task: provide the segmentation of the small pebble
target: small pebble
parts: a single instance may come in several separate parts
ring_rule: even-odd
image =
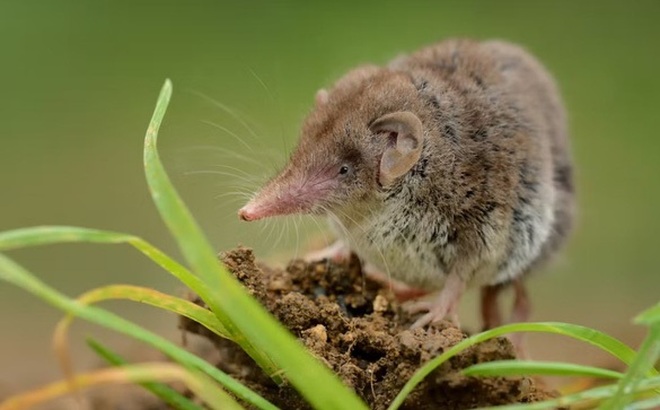
[[[418,349],[420,343],[417,337],[416,338],[412,331],[408,330],[403,330],[399,335],[399,340],[402,345],[412,350]]]
[[[318,341],[324,344],[327,342],[327,332],[326,327],[320,324],[315,326],[308,330],[309,335],[314,338]]]
[[[379,294],[374,298],[373,305],[373,311],[376,312],[384,312],[387,310],[389,303],[385,297]]]
[[[289,285],[286,280],[282,279],[275,279],[268,284],[268,290],[275,291],[281,291],[289,289]]]

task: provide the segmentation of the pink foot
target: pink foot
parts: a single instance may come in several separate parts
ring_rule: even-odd
[[[404,308],[410,313],[428,312],[414,322],[410,329],[423,327],[431,323],[439,322],[448,316],[456,326],[460,326],[457,313],[457,309],[462,295],[465,289],[465,282],[457,275],[453,274],[449,276],[445,285],[438,295],[433,299],[414,302]]]

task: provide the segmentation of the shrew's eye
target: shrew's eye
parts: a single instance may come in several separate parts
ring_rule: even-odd
[[[348,173],[350,169],[349,170],[349,166],[345,165],[344,165],[340,167],[339,173],[340,175],[344,175]]]

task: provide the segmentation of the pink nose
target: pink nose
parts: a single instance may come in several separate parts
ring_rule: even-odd
[[[246,221],[253,221],[257,219],[259,219],[257,214],[256,216],[254,209],[248,204],[243,207],[238,211],[238,215],[241,220]]]
[[[260,209],[254,205],[256,204],[249,202],[242,208],[238,210],[238,217],[243,220],[248,222],[255,221],[264,217],[263,211],[259,210]]]

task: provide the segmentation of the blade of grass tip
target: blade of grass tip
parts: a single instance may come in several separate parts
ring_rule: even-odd
[[[177,391],[166,384],[154,382],[141,382],[140,385],[162,400],[176,410],[204,410],[204,409]],[[87,337],[87,345],[99,356],[113,366],[121,366],[126,365],[129,363],[122,357],[91,337]]]
[[[474,410],[542,410],[562,408],[574,408],[570,406],[577,406],[589,404],[589,408],[593,408],[594,405],[612,396],[616,393],[617,385],[610,385],[606,386],[601,386],[580,392],[541,402],[529,403],[522,403],[480,408]],[[643,394],[658,388],[660,385],[660,377],[655,377],[644,380],[637,388],[636,393]]]
[[[162,89],[145,137],[144,161],[147,180],[154,201],[163,219],[176,240],[184,256],[194,272],[198,274],[208,287],[216,291],[207,302],[209,306],[232,335],[234,340],[265,369],[271,358],[276,364],[276,368],[281,368],[293,386],[317,409],[366,409],[365,405],[352,390],[345,386],[333,372],[314,357],[273,316],[268,313],[218,261],[213,248],[170,182],[158,155],[156,147],[158,131],[172,93],[171,81],[167,80]]]
[[[506,325],[474,335],[460,342],[443,353],[425,364],[411,377],[393,401],[388,409],[393,410],[398,409],[405,399],[420,382],[437,367],[462,351],[476,344],[495,337],[518,332],[541,332],[568,336],[591,344],[613,355],[629,365],[634,359],[636,354],[632,349],[613,337],[593,329],[582,326],[555,322],[547,322],[545,323],[518,323]]]
[[[231,396],[218,387],[209,382],[207,377],[201,374],[191,372],[178,365],[161,363],[147,363],[136,365],[129,365],[117,368],[99,370],[89,373],[76,376],[75,381],[76,385],[86,388],[103,384],[114,383],[142,382],[155,380],[168,381],[178,380],[184,382],[197,396],[201,398],[214,410],[228,409],[235,410],[244,409]],[[68,394],[68,384],[64,382],[55,382],[44,387],[11,397],[0,404],[0,410],[14,410],[27,409],[41,403]]]
[[[170,231],[174,233],[173,227],[178,226],[184,228],[178,230],[175,236],[186,258],[195,271],[210,289],[214,289],[218,292],[226,286],[221,279],[223,275],[217,275],[212,270],[220,265],[214,251],[208,252],[212,255],[209,262],[203,257],[199,258],[200,252],[189,252],[185,245],[180,244],[194,243],[198,246],[210,249],[210,245],[203,239],[199,241],[201,230],[197,227],[180,197],[176,195],[168,195],[168,189],[171,185],[156,151],[157,135],[172,94],[172,84],[168,78],[163,86],[145,136],[144,149],[144,161],[147,180],[153,200]],[[211,292],[205,301],[211,310],[225,327],[235,342],[244,349],[266,373],[270,377],[279,385],[283,385],[284,381],[281,377],[281,369],[265,351],[255,348],[250,340],[246,338],[222,308],[220,298]],[[172,215],[167,219],[165,215]],[[171,222],[175,218],[178,222]]]
[[[660,302],[653,307],[648,309],[640,314],[634,319],[634,323],[638,324],[642,324],[647,326],[651,326],[655,324],[660,323]]]
[[[196,368],[208,375],[242,399],[260,409],[265,410],[278,410],[275,406],[256,393],[204,360],[136,324],[110,312],[95,306],[85,306],[61,294],[38,279],[25,269],[0,252],[0,279],[8,282],[32,294],[59,309],[88,321],[129,336],[152,346],[183,366]]]
[[[623,373],[591,366],[580,365],[569,363],[511,360],[500,360],[473,365],[462,371],[463,375],[470,376],[488,377],[497,376],[525,376],[532,375],[555,376],[584,377],[592,377],[622,379]]]
[[[141,238],[130,234],[77,227],[65,226],[37,226],[39,227],[24,228],[0,232],[0,251],[62,243],[80,242],[104,244],[129,244],[161,267],[180,281],[206,301],[210,290],[200,279],[183,266],[157,248]]]
[[[615,410],[622,409],[633,400],[632,392],[636,391],[636,386],[642,381],[649,371],[654,369],[654,365],[660,354],[660,324],[651,327],[647,336],[642,343],[637,353],[637,357],[629,367],[624,377],[618,384],[617,392],[612,399],[605,403],[602,407],[603,410]]]

